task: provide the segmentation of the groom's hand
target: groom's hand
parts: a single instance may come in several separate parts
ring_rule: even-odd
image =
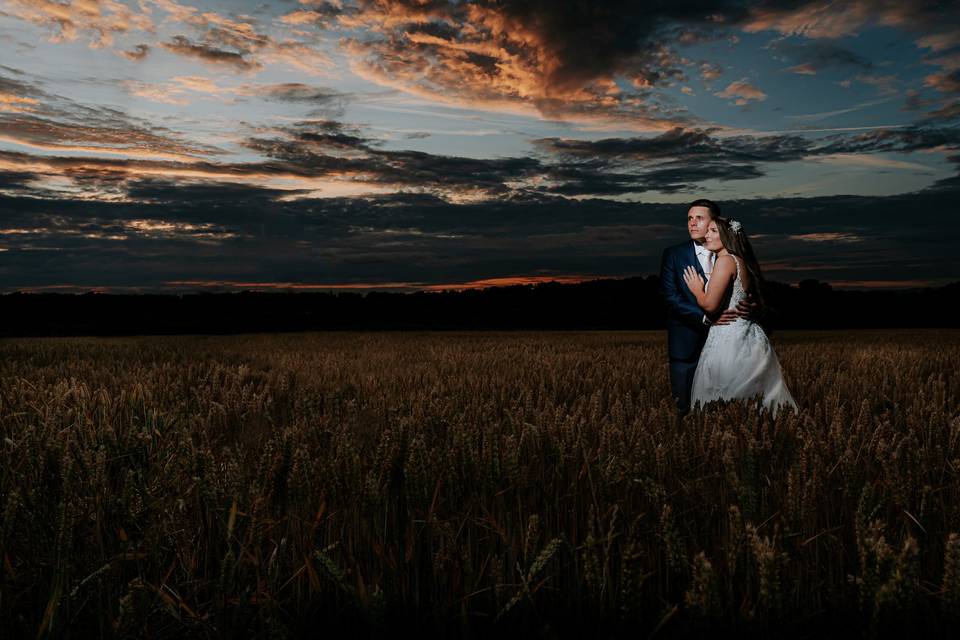
[[[732,312],[736,314],[735,317],[747,319],[758,320],[760,309],[760,304],[754,300],[753,295],[748,295],[740,301]]]
[[[760,304],[755,301],[750,294],[738,303],[735,309],[724,310],[717,318],[712,320],[711,324],[720,325],[728,324],[740,318],[757,320],[760,313]]]
[[[711,324],[716,325],[722,325],[729,324],[740,317],[738,309],[729,309],[724,311],[718,316],[712,320]]]

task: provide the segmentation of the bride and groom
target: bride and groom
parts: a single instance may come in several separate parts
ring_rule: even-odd
[[[664,250],[660,277],[661,291],[668,306],[668,348],[672,394],[681,415],[688,413],[691,407],[716,400],[761,398],[764,406],[774,413],[782,406],[798,407],[784,382],[778,359],[763,329],[753,320],[763,303],[760,287],[762,282],[760,268],[746,234],[739,222],[722,216],[718,204],[702,198],[688,207],[687,226],[691,240]]]

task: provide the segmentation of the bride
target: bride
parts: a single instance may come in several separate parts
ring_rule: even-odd
[[[751,399],[761,395],[763,404],[776,415],[778,408],[786,404],[796,410],[797,405],[786,386],[778,359],[763,329],[750,319],[739,318],[732,323],[711,326],[699,359],[692,383],[691,404],[701,404],[720,399]],[[738,221],[716,216],[709,224],[703,247],[717,255],[708,285],[692,266],[685,269],[684,280],[702,309],[709,315],[723,309],[734,309],[749,291],[762,300],[760,290],[762,279],[760,268],[747,237]]]

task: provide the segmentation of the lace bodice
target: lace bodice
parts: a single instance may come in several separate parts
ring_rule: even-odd
[[[731,256],[734,260],[736,267],[736,276],[733,282],[731,294],[727,309],[735,309],[738,303],[746,297],[746,292],[743,286],[742,281],[740,276],[741,272],[740,260],[738,258]],[[711,283],[709,280],[707,286],[707,290]]]
[[[731,297],[727,309],[732,309],[736,308],[737,304],[747,296],[741,280],[741,272],[740,259],[733,257],[736,267],[736,276],[733,283]]]

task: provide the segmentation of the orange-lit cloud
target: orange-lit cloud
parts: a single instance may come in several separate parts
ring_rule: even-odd
[[[763,101],[767,99],[767,95],[761,90],[755,86],[745,77],[740,80],[732,82],[723,90],[714,94],[719,97],[730,99],[735,98],[735,105],[742,106],[747,104],[751,101]]]
[[[704,82],[711,82],[723,75],[723,69],[718,65],[713,63],[705,62],[700,65],[700,75]]]
[[[117,0],[78,0],[66,3],[53,0],[5,0],[2,7],[4,13],[51,30],[51,39],[55,41],[71,41],[76,39],[82,34],[90,37],[90,46],[99,48],[112,45],[114,34],[135,31],[154,31],[154,25],[148,11],[144,9],[141,3],[140,12]]]
[[[466,282],[424,285],[422,289],[429,291],[454,290],[481,289],[495,287],[522,285],[535,285],[550,282],[555,282],[563,284],[570,284],[596,280],[602,276],[576,275],[534,276],[513,276],[475,280]]]
[[[161,47],[175,54],[196,59],[213,66],[226,66],[241,72],[252,72],[260,70],[266,65],[284,65],[312,75],[331,75],[334,65],[329,56],[310,42],[288,38],[277,39],[262,29],[250,17],[231,18],[212,11],[202,11],[171,0],[153,0],[166,14],[165,22],[185,25],[197,32],[199,39],[195,39],[179,34],[167,41],[160,43]]]
[[[846,244],[853,243],[858,243],[864,241],[864,238],[856,234],[841,232],[820,232],[818,233],[809,233],[789,236],[791,240],[798,240],[806,242],[815,242],[819,243],[824,242],[842,243]]]
[[[786,71],[802,75],[816,75],[817,72],[815,67],[809,63],[804,63],[797,65],[793,66],[786,69]]]
[[[226,280],[169,280],[162,282],[164,286],[180,288],[205,288],[248,290],[300,290],[307,291],[392,289],[415,290],[423,287],[422,283],[393,282],[371,283],[325,283],[281,282],[234,281]]]
[[[933,74],[926,76],[925,81],[926,86],[932,87],[945,94],[960,94],[960,70],[955,70],[949,73],[943,73]]]
[[[885,280],[831,280],[825,281],[835,288],[842,289],[895,289],[922,288],[936,285],[937,280],[919,279]],[[946,284],[946,280],[942,283]]]
[[[383,37],[346,39],[343,43],[354,72],[368,80],[418,96],[461,106],[650,131],[664,130],[690,119],[682,110],[670,110],[645,99],[644,91],[680,74],[671,51],[662,43],[622,52],[607,51],[609,43],[577,56],[543,16],[512,14],[523,10],[503,5],[409,4],[385,2],[363,3],[359,10],[339,16],[339,25]],[[615,80],[626,76],[636,91],[626,91]],[[598,20],[599,13],[588,18]],[[590,34],[585,30],[576,37]]]
[[[14,113],[25,113],[33,110],[32,105],[38,104],[38,99],[13,94],[8,92],[0,91],[0,111],[4,111]]]
[[[81,152],[147,158],[163,158],[189,161],[196,160],[199,156],[216,153],[215,149],[196,145],[138,127],[128,122],[114,122],[113,126],[60,122],[27,114],[17,114],[0,120],[0,141],[36,149],[63,152]]]
[[[163,285],[169,287],[183,288],[251,290],[295,290],[312,291],[335,290],[396,290],[437,292],[442,291],[454,291],[523,285],[535,285],[550,282],[570,284],[594,280],[604,276],[574,275],[562,275],[552,276],[533,275],[503,277],[451,283],[399,282],[347,282],[321,283],[299,282],[271,282],[216,280],[164,280]]]
[[[869,19],[877,15],[871,9],[869,1],[851,1],[839,2],[817,1],[802,3],[796,6],[770,7],[760,7],[754,8],[748,21],[743,25],[743,29],[748,32],[774,30],[786,35],[798,35],[810,38],[836,38],[853,33]]]

